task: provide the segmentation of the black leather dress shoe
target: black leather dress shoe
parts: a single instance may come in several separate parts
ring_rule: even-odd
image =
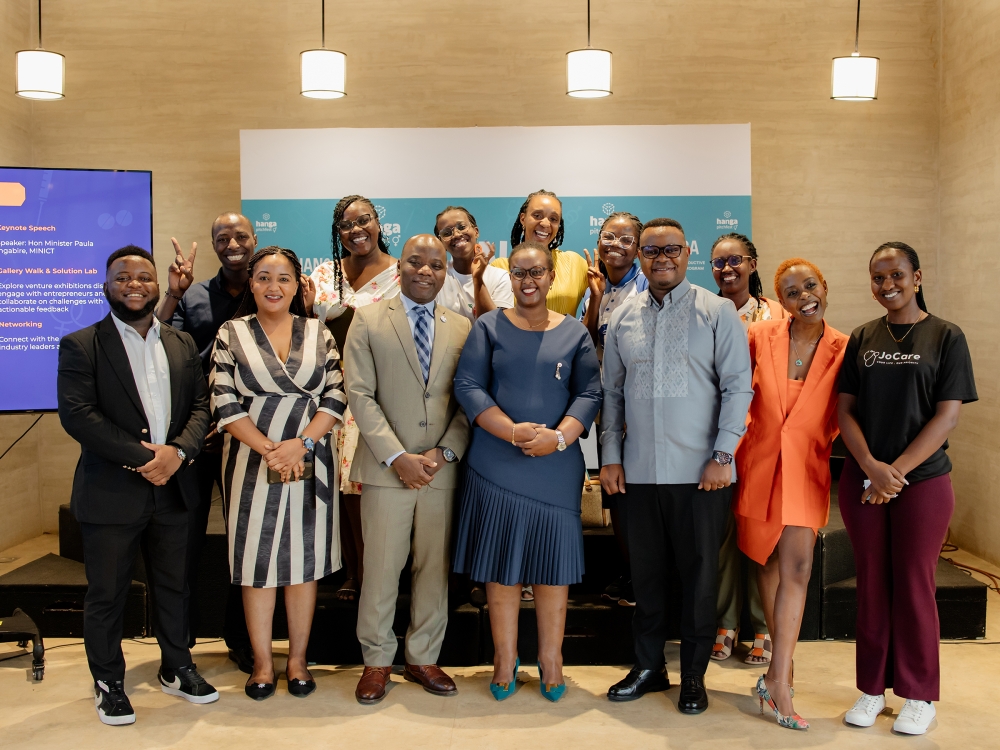
[[[607,696],[610,701],[622,702],[635,700],[650,692],[655,692],[668,690],[670,685],[665,668],[658,670],[650,670],[633,668],[624,679],[609,688]]]
[[[236,663],[241,672],[248,674],[253,674],[254,659],[253,652],[250,647],[229,648],[228,655],[229,659]]]
[[[681,682],[681,687],[678,705],[680,712],[688,714],[700,714],[708,708],[708,697],[704,682],[704,675],[682,675]]]

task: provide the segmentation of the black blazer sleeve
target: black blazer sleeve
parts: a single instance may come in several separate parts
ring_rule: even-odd
[[[207,382],[204,376],[200,354],[192,337],[185,332],[173,331],[183,348],[185,359],[184,373],[192,381],[192,396],[189,417],[174,437],[170,438],[167,442],[184,450],[189,460],[195,458],[202,449],[212,421],[210,412]]]
[[[98,407],[98,395],[96,385],[96,364],[94,360],[95,348],[84,346],[83,336],[69,334],[60,341],[57,383],[59,417],[63,428],[87,450],[108,461],[134,468],[144,465],[153,458],[154,453],[142,446],[140,441],[123,430],[107,418]],[[81,331],[93,345],[94,328]]]

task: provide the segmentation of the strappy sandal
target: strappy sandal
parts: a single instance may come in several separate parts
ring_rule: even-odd
[[[525,602],[534,601],[534,596],[532,587],[529,583],[529,585],[523,585],[521,593],[521,601]]]
[[[730,630],[719,628],[717,634],[716,642],[713,646],[712,659],[718,661],[724,661],[730,657],[736,642],[736,637],[739,630]]]
[[[772,644],[768,634],[755,634],[751,650],[745,660],[745,664],[769,664],[772,656]]]
[[[357,599],[358,591],[356,581],[352,578],[348,578],[340,588],[336,591],[336,596],[339,600],[346,601],[354,601]]]

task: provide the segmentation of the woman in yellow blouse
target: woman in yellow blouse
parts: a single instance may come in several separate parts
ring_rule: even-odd
[[[527,240],[538,242],[549,247],[552,251],[555,275],[546,298],[546,306],[554,312],[575,317],[588,285],[587,262],[579,253],[558,249],[564,237],[564,226],[561,202],[553,192],[540,190],[529,195],[522,206],[513,225],[510,239],[512,248]],[[496,258],[491,264],[509,272],[508,258]]]

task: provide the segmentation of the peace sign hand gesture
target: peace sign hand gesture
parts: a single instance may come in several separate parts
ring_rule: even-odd
[[[168,290],[172,296],[181,297],[193,282],[193,269],[197,248],[197,243],[193,241],[190,254],[185,259],[178,241],[172,237],[171,241],[175,251],[175,260],[168,268]]]
[[[587,279],[591,294],[591,298],[595,303],[601,299],[603,295],[605,287],[605,278],[599,267],[600,260],[596,247],[592,259],[588,250],[584,248],[584,253],[587,263]]]
[[[477,243],[472,266],[472,274],[474,282],[482,282],[485,270],[496,253],[494,243],[490,242],[484,243]],[[489,252],[486,254],[484,248],[488,248]]]

